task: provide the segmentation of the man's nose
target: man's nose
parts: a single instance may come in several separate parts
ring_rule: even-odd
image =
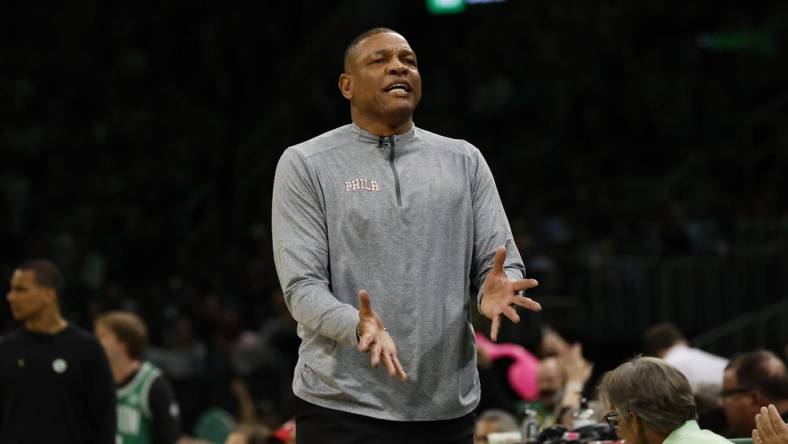
[[[388,73],[398,75],[404,75],[407,71],[407,66],[402,63],[395,57],[388,65]]]

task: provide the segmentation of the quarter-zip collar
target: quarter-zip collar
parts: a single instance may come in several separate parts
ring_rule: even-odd
[[[354,122],[351,125],[352,131],[357,139],[366,142],[378,144],[382,140],[380,136],[375,135],[360,127]],[[388,136],[384,138],[387,141],[393,141],[396,145],[404,144],[414,139],[416,135],[416,127],[414,123],[406,132],[398,135]]]
[[[352,123],[351,128],[356,135],[357,139],[365,143],[372,143],[386,155],[393,177],[397,206],[402,208],[402,194],[399,173],[396,166],[397,150],[397,146],[407,146],[415,137],[416,130],[414,123],[409,130],[402,134],[385,137],[377,136],[363,129],[354,123]]]

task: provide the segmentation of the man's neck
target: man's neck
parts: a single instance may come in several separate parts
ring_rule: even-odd
[[[413,125],[412,117],[408,116],[403,119],[393,119],[389,122],[374,119],[356,112],[351,112],[352,119],[355,124],[366,131],[374,135],[381,137],[385,137],[402,134],[410,130]]]
[[[54,309],[45,309],[37,316],[24,322],[26,330],[34,333],[54,335],[65,329],[68,325],[67,321],[63,318],[58,310],[53,308]]]
[[[126,380],[129,376],[139,369],[141,365],[141,361],[128,358],[122,358],[110,363],[111,370],[113,375],[113,379],[116,384],[119,384]]]

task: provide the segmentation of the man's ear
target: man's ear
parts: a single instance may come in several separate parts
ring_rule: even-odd
[[[338,85],[342,95],[348,100],[352,98],[353,94],[353,84],[352,79],[353,81],[352,75],[345,72],[340,75],[339,78]]]
[[[48,302],[58,302],[57,294],[55,290],[51,288],[46,288],[42,291],[44,291],[44,295]]]

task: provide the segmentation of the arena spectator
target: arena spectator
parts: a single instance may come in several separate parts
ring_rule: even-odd
[[[728,363],[727,359],[690,346],[688,341],[681,330],[669,321],[649,327],[643,334],[643,344],[645,354],[663,359],[683,373],[689,381],[695,395],[699,411],[705,421],[714,416],[713,410],[719,410],[720,398],[720,391],[725,367]],[[716,431],[716,428],[708,427]]]
[[[751,435],[752,430],[756,428],[755,418],[760,412],[762,406],[773,404],[778,412],[785,418],[788,414],[788,377],[785,364],[778,356],[771,352],[761,350],[743,354],[733,359],[725,370],[722,393],[723,403],[728,428],[726,435],[732,437],[745,437]]]
[[[697,423],[697,410],[692,390],[686,377],[679,371],[662,360],[651,357],[636,357],[613,370],[605,375],[599,388],[600,395],[611,410],[604,417],[611,427],[629,444],[728,444],[729,440],[708,430],[701,430]]]

